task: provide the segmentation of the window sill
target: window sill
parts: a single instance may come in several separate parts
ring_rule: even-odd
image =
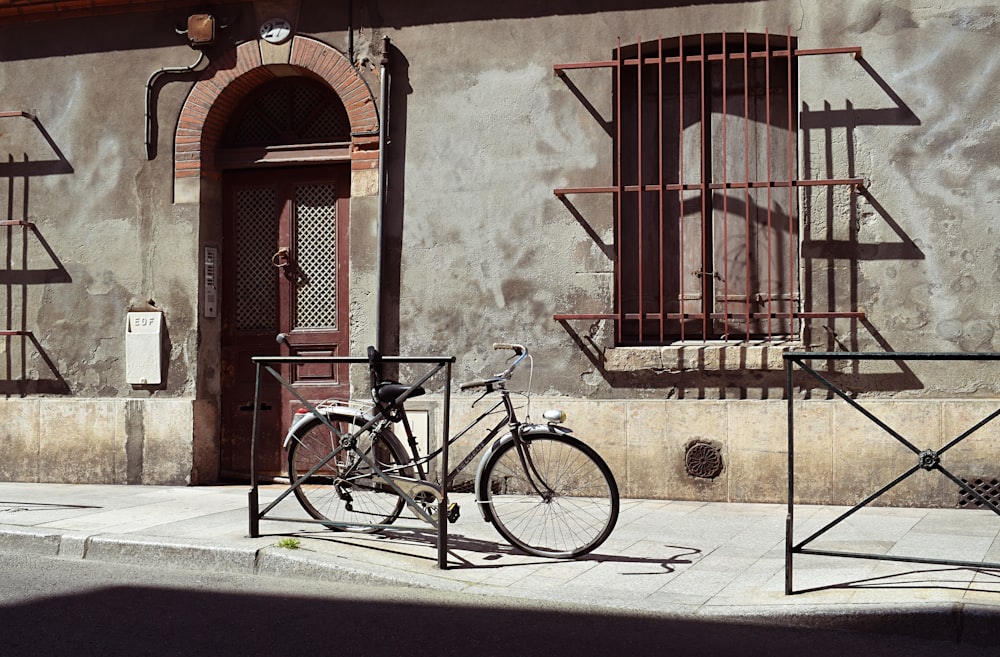
[[[605,366],[608,371],[623,372],[653,371],[670,373],[693,371],[735,371],[758,370],[769,371],[784,370],[782,355],[786,352],[803,349],[801,342],[781,342],[717,343],[708,342],[680,343],[664,346],[607,348],[604,353]]]

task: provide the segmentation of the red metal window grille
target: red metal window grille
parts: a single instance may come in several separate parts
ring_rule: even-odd
[[[861,179],[807,180],[797,178],[797,58],[806,55],[861,52],[858,48],[798,50],[789,30],[787,34],[701,34],[622,45],[620,39],[612,61],[555,65],[557,75],[581,68],[611,68],[613,76],[615,116],[615,166],[613,186],[555,189],[556,196],[604,192],[615,195],[615,309],[612,313],[555,315],[555,320],[606,319],[615,321],[617,345],[662,344],[686,340],[784,340],[796,337],[801,319],[817,317],[862,317],[860,312],[803,312],[799,286],[798,188],[815,185],[860,185]]]

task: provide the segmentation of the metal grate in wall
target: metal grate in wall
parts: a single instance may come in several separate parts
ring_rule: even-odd
[[[715,479],[722,473],[723,463],[721,450],[717,446],[704,441],[694,441],[686,447],[684,460],[686,473],[691,477],[706,479]]]
[[[962,482],[967,485],[989,503],[995,507],[1000,503],[1000,480],[993,478],[961,478]],[[974,509],[985,507],[983,501],[977,498],[964,489],[959,488],[957,506],[960,508],[969,508]]]

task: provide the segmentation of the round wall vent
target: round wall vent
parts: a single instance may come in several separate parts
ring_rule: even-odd
[[[688,445],[685,452],[685,468],[688,475],[698,478],[714,479],[721,474],[723,467],[721,450],[716,446],[704,441],[695,441]]]

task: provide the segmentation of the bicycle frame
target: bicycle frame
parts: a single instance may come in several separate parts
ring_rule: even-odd
[[[553,491],[540,475],[525,447],[524,434],[526,428],[553,431],[554,424],[539,425],[523,423],[519,420],[506,383],[516,367],[528,355],[524,350],[518,353],[518,358],[503,374],[470,385],[483,386],[487,389],[473,405],[493,392],[498,392],[501,398],[458,433],[444,439],[441,446],[425,455],[421,456],[406,413],[404,402],[430,375],[410,387],[390,404],[380,403],[375,397],[374,391],[378,380],[376,373],[372,370],[373,399],[376,403],[377,412],[373,415],[358,408],[339,406],[325,410],[353,415],[362,426],[347,434],[342,434],[323,414],[323,409],[314,408],[290,428],[285,440],[286,447],[300,425],[315,416],[337,434],[338,439],[347,438],[304,475],[305,480],[319,470],[338,454],[346,450],[351,451],[387,484],[403,497],[407,505],[418,517],[433,525],[436,520],[417,501],[418,497],[428,496],[440,503],[456,478],[492,441],[496,448],[510,440],[514,440],[518,458],[528,480],[538,495],[546,500],[552,499]],[[428,479],[424,466],[502,407],[503,416],[456,466],[445,475],[443,484],[435,484]],[[397,422],[403,426],[407,443],[406,447],[390,430],[391,441],[408,452],[409,461],[390,468],[383,468],[356,449],[352,436],[367,431],[380,435]],[[480,460],[475,479],[475,490],[479,491],[479,482],[488,454]],[[485,521],[490,520],[488,511],[483,504],[476,503]],[[417,477],[398,474],[412,468],[416,473]],[[564,433],[571,433],[567,427],[557,427]],[[508,432],[500,435],[506,426]],[[493,345],[497,347],[516,345]]]
[[[541,424],[530,421],[530,373],[526,393],[512,393],[506,388],[516,366],[529,356],[525,347],[514,344],[494,344],[494,349],[512,349],[518,358],[500,374],[461,384],[461,390],[486,389],[472,404],[474,408],[490,395],[472,421],[458,433],[449,432],[451,359],[404,359],[396,356],[383,362],[434,362],[438,367],[411,386],[381,377],[382,356],[371,346],[367,359],[372,378],[372,406],[326,402],[313,405],[298,396],[306,409],[287,434],[290,485],[260,513],[255,486],[250,492],[251,536],[257,536],[257,522],[293,491],[310,518],[277,518],[272,520],[315,522],[331,528],[371,532],[393,525],[405,503],[417,518],[437,528],[439,567],[447,568],[447,525],[459,519],[459,505],[450,503],[449,494],[461,474],[479,457],[473,488],[479,512],[512,546],[539,556],[576,557],[589,552],[608,538],[618,514],[618,493],[613,476],[603,459],[561,425],[566,416],[560,410],[545,410]],[[409,398],[425,394],[422,384],[441,368],[446,368],[440,446],[424,456],[410,426],[405,403]],[[483,423],[479,439],[452,469],[449,463],[450,447]],[[259,379],[262,368],[290,388],[269,363],[278,361],[273,357],[256,357]],[[577,474],[566,476],[567,467],[578,473],[577,459],[587,471],[585,484],[598,489],[578,487]],[[575,500],[566,506],[558,498],[577,498],[594,511],[584,511]],[[531,524],[521,524],[526,505],[534,509]],[[594,519],[581,526],[574,517],[583,513]],[[528,406],[513,402],[511,394],[525,395]],[[318,424],[325,425],[331,434],[314,433]],[[392,424],[404,426],[398,437]],[[585,490],[600,490],[595,494],[577,494]],[[388,504],[393,492],[401,498]],[[253,440],[257,439],[256,415]],[[336,458],[336,465],[324,470]]]
[[[491,443],[498,447],[508,440],[514,440],[519,460],[528,480],[537,493],[546,500],[551,499],[553,490],[539,473],[529,454],[524,448],[525,443],[523,435],[526,428],[535,429],[543,426],[549,430],[553,430],[553,425],[543,425],[525,424],[519,420],[508,390],[503,382],[496,383],[501,398],[463,429],[445,441],[449,447],[501,407],[505,410],[503,418],[491,429],[487,433],[446,477],[443,489],[448,489],[460,473]],[[415,440],[406,417],[405,407],[400,406],[401,416],[400,420],[405,429],[410,450],[410,462],[400,465],[398,469],[415,467],[423,479],[423,470],[421,466],[438,456],[445,448],[445,444],[421,458],[418,452]],[[415,483],[412,478],[383,473],[385,477],[404,488]],[[485,455],[480,461],[475,480],[477,491],[482,468],[487,459]],[[477,504],[484,520],[489,521],[488,513],[483,504]],[[562,432],[568,434],[570,430],[564,427],[558,427]],[[509,429],[505,435],[499,436],[505,427]],[[383,420],[384,425],[392,424],[387,420]],[[435,498],[440,499],[440,493],[435,493]],[[480,400],[491,392],[487,391]]]
[[[405,494],[405,498],[415,499],[419,494],[428,494],[439,501],[443,490],[449,489],[457,477],[493,442],[498,446],[507,440],[517,440],[517,453],[528,479],[538,494],[544,498],[550,498],[553,490],[541,477],[524,448],[522,433],[526,427],[535,428],[548,425],[525,424],[518,419],[510,393],[503,382],[496,382],[496,391],[501,396],[490,407],[460,431],[449,437],[441,446],[425,455],[420,454],[406,414],[405,406],[401,404],[397,407],[400,413],[397,421],[405,428],[406,446],[397,440],[398,444],[408,451],[409,461],[385,470],[361,455],[357,454],[392,487]],[[454,468],[447,473],[443,488],[431,483],[427,478],[424,466],[442,453],[446,446],[451,446],[501,408],[503,412],[502,417]],[[373,418],[359,409],[336,407],[339,412],[350,411],[364,424],[359,431],[368,428],[374,433],[381,433],[391,427],[394,422],[383,416]],[[349,443],[340,447],[319,462],[307,476],[324,465],[338,453],[351,447]],[[408,506],[426,521],[431,522],[431,518],[421,509],[416,508],[408,502]],[[397,474],[412,467],[417,473],[416,477]],[[485,455],[481,460],[476,475],[477,484],[482,466],[486,460]],[[489,520],[486,510],[477,504],[485,520]],[[563,433],[570,433],[569,429],[560,426]],[[483,393],[481,399],[493,391]],[[289,438],[295,430],[289,431]]]
[[[501,399],[495,402],[489,409],[482,413],[462,430],[446,439],[446,443],[423,456],[419,454],[413,434],[406,416],[405,408],[401,407],[402,416],[401,421],[406,432],[410,461],[400,465],[397,469],[415,467],[423,480],[425,474],[422,466],[439,456],[446,446],[450,446],[460,439],[500,408],[504,408],[503,416],[472,449],[447,475],[444,482],[445,488],[450,487],[458,475],[493,441],[501,434],[505,427],[509,428],[511,434],[518,434],[518,428],[523,425],[518,419],[510,397],[510,391],[500,388]],[[411,477],[400,477],[387,472],[387,478],[403,482],[413,481]],[[375,431],[381,431],[392,423],[384,419],[380,421],[386,426],[376,427]]]

